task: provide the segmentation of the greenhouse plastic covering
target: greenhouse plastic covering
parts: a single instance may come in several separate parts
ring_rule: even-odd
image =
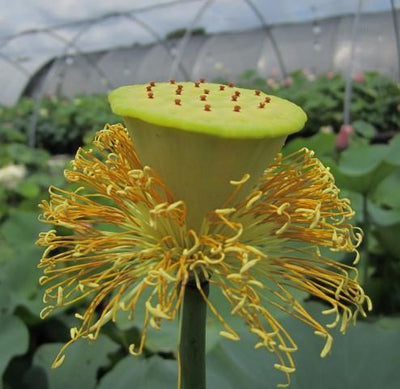
[[[284,77],[296,69],[307,69],[315,75],[331,70],[354,73],[367,70],[377,70],[397,80],[399,72],[399,48],[398,25],[400,0],[200,0],[172,1],[76,0],[0,0],[3,12],[0,16],[0,104],[12,105],[23,95],[42,96],[49,93],[71,96],[81,93],[100,93],[123,84],[173,78],[182,79],[194,79],[204,76],[210,79],[235,79],[246,70],[252,69],[262,76]],[[175,37],[166,36],[175,31]]]

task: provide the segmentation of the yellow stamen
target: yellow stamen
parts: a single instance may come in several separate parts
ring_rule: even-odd
[[[240,340],[240,338],[237,334],[228,332],[226,331],[220,331],[220,333],[219,333],[221,336],[231,340],[236,341]]]
[[[293,367],[284,366],[279,364],[274,364],[274,368],[281,371],[285,373],[294,373],[296,369]]]
[[[148,327],[160,329],[162,320],[175,320],[181,306],[186,284],[194,279],[199,291],[211,312],[224,327],[221,336],[238,341],[239,335],[228,325],[227,320],[210,301],[201,288],[205,279],[221,291],[231,306],[230,313],[242,318],[257,337],[255,348],[264,348],[276,355],[275,368],[288,376],[295,371],[292,354],[298,349],[289,334],[273,315],[270,307],[278,308],[313,328],[326,341],[320,356],[325,357],[332,349],[333,339],[328,330],[339,325],[342,333],[361,315],[372,309],[372,303],[358,283],[358,272],[354,267],[335,261],[323,253],[331,251],[351,253],[355,264],[361,259],[357,249],[362,239],[362,231],[348,224],[354,213],[348,200],[339,198],[339,191],[330,172],[306,148],[285,157],[279,153],[250,193],[240,200],[236,195],[251,177],[247,173],[238,181],[232,181],[232,194],[221,207],[205,214],[199,230],[188,229],[187,203],[175,198],[153,169],[141,164],[126,130],[120,125],[107,126],[95,137],[96,150],[79,150],[72,164],[73,168],[65,172],[66,178],[80,188],[73,190],[50,188],[50,201],[41,202],[41,221],[53,225],[67,227],[72,232],[62,235],[55,229],[40,233],[37,244],[46,247],[39,265],[45,272],[38,282],[46,287],[43,299],[46,306],[39,315],[44,319],[56,309],[86,301],[88,305],[85,312],[74,315],[81,322],[70,330],[71,340],[62,348],[53,365],[60,366],[65,359],[64,350],[72,343],[81,338],[95,341],[106,322],[118,320],[118,311],[123,310],[132,319],[138,304],[146,306],[139,345],[130,344],[129,352],[137,356],[144,350]],[[326,327],[314,319],[291,293],[293,289],[310,294],[329,305],[323,315],[335,315]]]

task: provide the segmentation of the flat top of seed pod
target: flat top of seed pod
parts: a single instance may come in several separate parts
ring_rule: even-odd
[[[191,132],[203,133],[221,137],[242,139],[247,138],[259,138],[283,136],[296,132],[302,129],[307,119],[306,115],[300,107],[282,98],[267,95],[260,91],[234,87],[232,83],[228,85],[201,82],[176,82],[172,80],[165,83],[153,82],[146,84],[123,86],[111,92],[109,96],[111,107],[113,112],[124,117],[136,118],[149,123],[161,126],[174,128]]]

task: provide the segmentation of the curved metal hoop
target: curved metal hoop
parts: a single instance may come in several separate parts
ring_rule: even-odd
[[[281,74],[284,79],[287,74],[286,67],[284,63],[283,58],[277,43],[269,25],[267,23],[263,15],[256,5],[254,4],[252,0],[243,0],[252,10],[259,20],[267,36],[271,43],[274,52],[277,59]]]

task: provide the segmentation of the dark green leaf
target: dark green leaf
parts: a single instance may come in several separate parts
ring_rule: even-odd
[[[316,157],[320,158],[326,156],[331,156],[334,152],[334,143],[336,136],[334,133],[325,133],[321,132],[313,136],[306,138],[300,137],[293,140],[286,144],[283,150],[285,155],[287,155],[291,153],[299,150],[304,147],[306,147],[311,150],[315,151]]]
[[[15,304],[8,288],[7,285],[2,282],[0,282],[0,316],[11,315],[12,312],[15,307]]]
[[[400,360],[400,330],[384,330],[379,323],[369,324],[360,322],[345,335],[335,332],[332,353],[322,360],[319,355],[324,343],[319,337],[314,335],[312,329],[298,321],[287,318],[281,321],[298,345],[299,350],[293,354],[296,365],[296,371],[293,375],[293,381],[290,387],[294,389],[320,389],[322,384],[324,389],[335,389],[339,388],[354,389],[379,388],[397,389],[400,379],[400,372],[395,361]],[[208,389],[222,388],[238,389],[247,388],[258,389],[273,388],[278,383],[285,383],[284,375],[276,371],[272,366],[276,361],[275,356],[264,349],[254,349],[255,337],[242,332],[240,342],[232,342],[224,340],[208,354],[207,362],[208,374]],[[322,305],[309,303],[305,305],[309,312],[321,320],[320,311],[324,309]]]
[[[15,356],[25,353],[27,351],[29,340],[29,334],[25,325],[18,317],[5,315],[7,316],[0,316],[0,377],[1,377],[10,360]]]
[[[47,373],[48,381],[48,389],[64,389],[77,388],[94,389],[96,386],[96,379],[98,371],[101,367],[107,366],[110,362],[108,355],[116,351],[118,346],[108,338],[100,335],[96,341],[90,342],[82,339],[69,347],[66,351],[66,357],[64,362],[58,369],[51,369],[51,365],[63,344],[59,343],[44,344],[37,349],[33,359],[33,365],[42,369]]]
[[[162,359],[156,356],[146,359],[129,356],[122,360],[108,373],[101,379],[97,389],[124,389],[129,388],[136,389],[160,389],[169,388],[173,389],[177,387],[177,383],[178,367],[176,361]]]
[[[375,128],[369,123],[365,121],[361,120],[357,120],[352,123],[352,124],[356,132],[360,135],[368,139],[372,139],[375,136],[376,132]]]
[[[395,171],[379,183],[375,190],[373,192],[371,197],[376,204],[380,205],[385,207],[396,208],[400,209],[400,195],[399,197],[400,189],[400,168]]]
[[[366,146],[351,148],[343,152],[338,167],[332,167],[333,173],[339,186],[352,191],[366,194],[371,192],[382,180],[393,172],[396,167],[387,157],[390,150],[388,146],[384,145],[375,145],[366,147]]]
[[[15,190],[18,193],[24,197],[28,198],[29,199],[34,199],[38,197],[40,193],[40,188],[38,184],[33,181],[29,179],[19,182]]]
[[[0,236],[2,236],[5,242],[16,247],[20,246],[26,243],[30,245],[34,245],[34,242],[37,240],[39,232],[45,231],[50,228],[44,224],[39,222],[38,217],[39,212],[28,212],[15,209],[12,211],[10,216],[7,221],[0,226]]]
[[[278,383],[283,382],[282,374],[273,369],[272,365],[276,362],[271,354],[264,350],[254,348],[256,341],[256,337],[242,330],[240,333],[241,340],[237,342],[231,341],[224,339],[207,355],[207,388],[212,389],[224,388],[235,389],[251,388],[254,389],[274,388]]]
[[[42,300],[43,291],[38,282],[39,278],[42,274],[41,270],[37,268],[42,250],[36,247],[23,246],[15,249],[13,258],[3,265],[0,276],[0,280],[8,289],[13,299],[15,305],[21,305],[28,309],[39,320],[38,315],[40,311],[44,306]]]
[[[388,161],[398,167],[400,167],[400,134],[397,134],[396,136],[392,138],[389,144],[389,152],[387,158]]]
[[[378,225],[384,227],[392,227],[397,224],[400,224],[400,209],[384,209],[371,202],[368,202],[368,211],[373,222]]]
[[[371,324],[359,322],[355,328],[351,328],[346,335],[336,334],[331,355],[321,360],[316,351],[321,341],[304,328],[298,330],[296,335],[299,345],[298,357],[296,354],[297,368],[293,388],[320,388],[322,381],[324,389],[335,389],[339,388],[358,389],[375,388],[396,389],[400,381],[400,372],[397,365],[394,361],[400,360],[400,330],[394,330],[390,331],[382,329],[379,323]]]

